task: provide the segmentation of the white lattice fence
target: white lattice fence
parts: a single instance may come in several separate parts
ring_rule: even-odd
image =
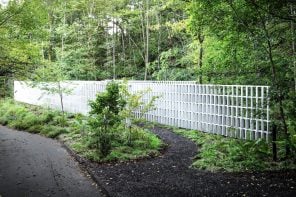
[[[194,82],[146,81],[129,81],[129,90],[135,92],[149,88],[151,91],[146,94],[143,99],[146,103],[152,96],[161,96],[156,102],[156,109],[145,114],[144,117],[150,121],[155,121],[163,124],[185,128],[200,130],[206,132],[244,139],[256,139],[261,138],[268,139],[270,122],[269,115],[268,96],[269,86],[251,86],[229,85],[201,85]],[[79,112],[85,114],[89,111],[88,101],[93,100],[98,92],[104,91],[107,81],[68,81],[62,83],[62,86],[72,89],[71,95],[64,95],[64,105],[66,111],[75,113]],[[60,108],[60,103],[58,95],[50,95],[37,88],[32,88],[24,83],[15,81],[15,100],[37,105],[45,105],[54,108]],[[135,112],[135,116],[140,116],[139,112]]]

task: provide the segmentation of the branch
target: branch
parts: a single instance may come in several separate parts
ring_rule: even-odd
[[[261,10],[270,15],[277,18],[284,20],[296,22],[296,20],[294,18],[286,16],[279,15],[279,14],[272,11],[266,9],[258,5],[255,0],[246,0],[246,2],[248,2],[252,5],[257,9]]]
[[[139,47],[131,37],[129,37],[129,38],[138,50],[141,51],[141,49]],[[145,59],[142,53],[140,53],[141,56],[144,61]]]
[[[16,12],[11,14],[11,15],[6,16],[5,18],[0,21],[0,27],[6,23],[12,18],[22,12],[24,7],[25,7],[24,4],[16,11]],[[8,12],[7,10],[6,12]]]
[[[237,11],[234,7],[232,3],[233,2],[228,2],[227,0],[227,2],[232,10],[233,10],[234,13],[238,19],[242,24],[244,27],[245,25],[246,30],[250,32],[253,37],[255,38],[255,33],[252,31],[247,22],[242,19],[239,15]]]

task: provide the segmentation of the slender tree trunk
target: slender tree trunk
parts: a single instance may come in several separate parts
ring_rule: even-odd
[[[292,56],[294,73],[294,87],[295,85],[294,89],[296,92],[296,67],[295,52],[295,25],[294,21],[291,20],[291,28],[292,44]],[[290,6],[291,17],[295,16],[294,15],[294,9],[292,3]]]
[[[63,121],[62,125],[64,128],[65,124],[64,126],[65,116],[64,106],[63,99],[63,91],[61,86],[60,81],[57,82],[58,86],[58,93],[60,98],[60,102],[62,113]]]
[[[109,40],[109,28],[107,23],[107,27],[105,32],[106,46],[106,64],[109,70],[110,64],[110,55],[111,53],[109,43],[110,43]]]
[[[50,63],[52,60],[52,53],[51,55],[52,51],[52,39],[51,39],[53,32],[53,26],[52,28],[53,24],[53,19],[51,18],[53,18],[51,13],[48,13],[49,23],[49,33],[50,31],[49,36],[49,42],[48,55],[48,59]]]
[[[64,113],[64,109],[63,96],[63,92],[61,87],[61,83],[62,82],[58,81],[58,89],[60,100],[61,108],[63,115]]]
[[[158,30],[157,45],[157,55],[158,53],[157,60],[158,70],[160,70],[160,51],[161,47],[160,49],[161,45],[161,13],[160,15],[159,10],[156,15],[157,23],[159,28]],[[160,6],[160,1],[158,0],[158,9]]]
[[[126,58],[125,43],[125,38],[123,30],[124,31],[122,28],[121,32],[122,30],[121,34],[122,46],[122,52],[123,56],[122,54],[123,60],[123,66],[125,66]]]
[[[112,46],[113,44],[112,49],[112,55],[113,71],[113,79],[116,79],[116,66],[115,51],[116,53],[115,44],[116,40],[115,39],[115,30],[114,17],[112,20],[113,24],[112,22],[113,26],[112,24]]]
[[[63,90],[61,86],[61,82],[59,81],[62,79],[58,79],[58,93],[60,98],[60,102],[63,116],[63,121],[62,126],[64,126],[65,114],[64,110],[63,95]],[[62,35],[62,39],[61,54],[61,62],[64,63],[64,58],[65,42],[65,34],[63,31]],[[65,3],[64,7],[65,11],[64,9],[63,24],[64,29],[66,26],[66,8],[67,4]],[[58,65],[61,66],[61,64]]]
[[[204,36],[200,33],[198,36],[198,40],[200,45],[199,50],[199,56],[198,63],[198,67],[201,71],[201,69],[203,65],[203,54],[204,50],[203,48]],[[202,84],[202,77],[200,74],[199,79],[199,83]]]
[[[41,47],[43,48],[41,50],[42,60],[44,63],[45,59],[44,45],[43,41],[42,40]],[[43,66],[42,78],[45,78],[45,64],[42,64]]]
[[[144,80],[147,80],[148,71],[149,59],[149,0],[146,0],[146,46],[145,61],[145,73]]]
[[[262,17],[261,17],[263,29],[265,33],[266,41],[267,39],[268,52],[268,56],[271,67],[273,80],[273,85],[277,90],[279,92],[277,96],[277,98],[279,105],[279,113],[281,121],[283,125],[283,130],[286,142],[285,148],[286,150],[286,157],[289,157],[290,153],[291,152],[289,143],[290,141],[289,137],[288,128],[284,111],[283,102],[283,91],[281,86],[279,83],[276,70],[276,67],[273,56],[272,47],[271,38],[266,26],[265,21]]]
[[[145,7],[144,4],[141,8],[140,6],[141,12],[141,27],[142,35],[143,47],[143,51],[142,53],[143,59],[145,66],[145,71],[144,80],[146,77],[146,40],[145,25],[145,13],[144,11]]]
[[[277,146],[276,142],[277,138],[277,129],[275,124],[272,124],[272,147],[273,157],[273,161],[275,161],[276,163],[277,159]]]
[[[62,39],[61,54],[61,62],[64,62],[64,55],[65,45],[64,47],[65,43],[65,32],[63,32],[62,35]],[[67,4],[65,3],[64,7],[65,11],[64,9],[63,24],[64,29],[66,26],[66,6]]]

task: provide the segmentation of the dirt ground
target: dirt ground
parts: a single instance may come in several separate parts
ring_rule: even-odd
[[[110,196],[126,197],[137,196],[166,196],[170,197],[195,196],[296,196],[296,170],[276,172],[246,173],[213,173],[189,168],[192,162],[192,158],[196,155],[197,148],[195,144],[191,141],[173,133],[169,129],[154,127],[153,131],[169,145],[162,155],[156,158],[152,158],[139,161],[120,163],[98,164],[84,160],[76,155],[76,157],[87,169],[91,173],[93,177],[100,186],[104,187],[106,193]]]
[[[197,148],[195,144],[191,141],[173,133],[169,129],[157,127],[151,130],[162,138],[168,146],[159,157],[130,162],[100,164],[88,161],[78,156],[74,153],[67,149],[80,163],[83,169],[87,170],[92,178],[96,181],[97,185],[88,177],[89,175],[80,169],[77,162],[70,156],[60,143],[54,140],[48,139],[41,136],[12,130],[0,126],[0,196],[4,197],[17,196],[116,196],[124,197],[143,196],[168,196],[172,197],[193,196],[296,196],[296,170],[278,172],[244,173],[215,173],[189,168],[192,162],[192,158],[196,155]]]
[[[0,197],[30,197],[55,196],[68,197],[66,196],[88,197],[103,196],[101,191],[97,188],[96,184],[85,172],[81,171],[79,165],[75,159],[69,155],[59,142],[41,136],[13,130],[0,126]]]

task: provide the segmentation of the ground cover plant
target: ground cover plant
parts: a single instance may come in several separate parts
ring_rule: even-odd
[[[285,159],[285,143],[278,141],[278,151],[279,159],[277,162],[273,161],[271,145],[272,144],[260,139],[256,141],[235,139],[213,134],[205,133],[199,131],[173,128],[174,132],[190,139],[194,141],[199,146],[198,152],[193,162],[192,167],[200,169],[204,169],[212,171],[256,171],[269,170],[292,169],[296,169],[296,154],[292,155],[289,159]]]
[[[118,125],[117,129],[112,130],[113,134],[110,143],[111,148],[107,155],[102,155],[99,147],[95,146],[97,142],[94,133],[91,129],[90,123],[90,117],[84,116],[80,114],[72,114],[66,113],[64,118],[62,112],[46,108],[39,107],[16,102],[11,99],[0,99],[0,124],[20,130],[24,130],[33,133],[37,133],[52,138],[58,138],[62,140],[73,150],[82,156],[95,161],[104,161],[127,160],[141,158],[158,154],[163,145],[160,139],[155,135],[146,130],[136,126],[133,126],[133,143],[128,145],[127,141],[128,137],[124,125]]]
[[[48,137],[54,138],[63,133],[67,133],[69,129],[69,126],[62,117],[62,115],[60,112],[52,110],[34,106],[23,104],[16,102],[11,99],[0,99],[0,124],[13,128],[20,130],[25,130],[32,133],[39,133]],[[63,123],[65,126],[63,127]]]
[[[127,83],[121,83],[121,84],[111,81],[106,85],[106,91],[98,94],[95,100],[90,102],[91,110],[87,121],[83,120],[79,122],[78,127],[88,128],[88,133],[82,132],[70,136],[70,138],[78,140],[70,145],[76,152],[80,153],[90,159],[98,161],[123,160],[140,158],[149,155],[157,155],[159,150],[163,145],[160,139],[153,134],[144,130],[133,123],[133,119],[131,113],[132,110],[139,108],[144,105],[143,110],[147,111],[147,108],[151,108],[153,100],[146,105],[140,101],[142,93],[131,94],[127,93]]]

